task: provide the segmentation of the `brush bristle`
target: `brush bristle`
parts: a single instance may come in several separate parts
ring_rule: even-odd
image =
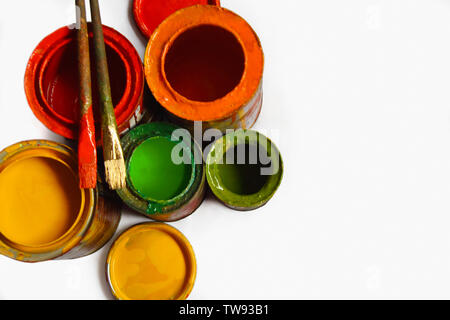
[[[97,167],[96,163],[92,163],[88,164],[84,163],[79,165],[79,178],[80,188],[85,189],[92,189],[96,188],[97,180]]]
[[[104,162],[105,166],[105,175],[106,181],[110,187],[110,189],[114,190],[121,189],[126,187],[126,173],[125,164],[123,159],[119,159],[115,160],[107,160]]]
[[[114,190],[121,189],[126,187],[126,172],[124,159],[119,137],[116,128],[113,126],[108,126],[106,132],[103,132],[103,150],[105,169],[105,179],[111,189]]]

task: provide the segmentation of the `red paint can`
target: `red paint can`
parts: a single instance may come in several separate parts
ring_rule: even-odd
[[[76,40],[76,28],[62,27],[44,38],[34,50],[27,64],[24,83],[26,96],[31,109],[37,118],[50,130],[69,139],[77,139],[78,133],[79,93]],[[103,26],[110,75],[112,96],[119,132],[124,133],[141,121],[145,113],[142,103],[144,80],[143,66],[138,53],[131,43],[120,33],[109,27]],[[97,86],[95,75],[95,64],[92,43],[91,44],[91,69],[94,113],[97,122],[99,122]],[[89,24],[89,37],[92,42],[92,28]],[[97,131],[97,139],[100,139],[100,131]],[[99,125],[95,126],[100,129]]]
[[[135,21],[141,32],[146,38],[150,38],[151,35],[161,22],[162,22],[173,13],[180,9],[199,4],[202,5],[215,5],[220,6],[220,0],[144,0],[134,0],[133,7],[133,12]]]

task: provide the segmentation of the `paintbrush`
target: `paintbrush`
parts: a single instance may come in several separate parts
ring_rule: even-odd
[[[95,188],[97,180],[97,160],[95,134],[94,120],[92,106],[91,76],[90,69],[89,44],[85,4],[85,0],[77,0],[75,1],[79,15],[77,30],[78,68],[79,72],[79,82],[80,90],[79,94],[80,102],[80,114],[78,138],[78,157],[79,179],[80,188]]]
[[[97,76],[100,100],[102,139],[106,181],[112,190],[126,187],[126,175],[125,164],[121,145],[118,133],[116,120],[111,95],[110,81],[109,76],[105,46],[99,7],[98,0],[90,0],[91,13],[93,29],[95,58],[96,64],[96,72]]]

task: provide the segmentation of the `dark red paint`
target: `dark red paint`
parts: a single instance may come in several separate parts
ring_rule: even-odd
[[[168,81],[174,90],[190,100],[208,102],[221,98],[233,90],[239,83],[242,77],[245,66],[245,56],[241,45],[232,33],[220,27],[209,25],[201,25],[187,30],[178,36],[168,51],[165,59],[164,70]]]

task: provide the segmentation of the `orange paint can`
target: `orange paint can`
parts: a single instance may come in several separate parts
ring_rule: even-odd
[[[160,24],[151,36],[146,50],[144,63],[146,80],[155,98],[168,112],[169,119],[186,128],[193,129],[193,121],[203,121],[203,129],[214,128],[224,131],[230,128],[251,128],[258,118],[262,104],[262,84],[264,60],[263,50],[257,35],[245,20],[231,11],[217,6],[205,5],[195,5],[175,12]]]

